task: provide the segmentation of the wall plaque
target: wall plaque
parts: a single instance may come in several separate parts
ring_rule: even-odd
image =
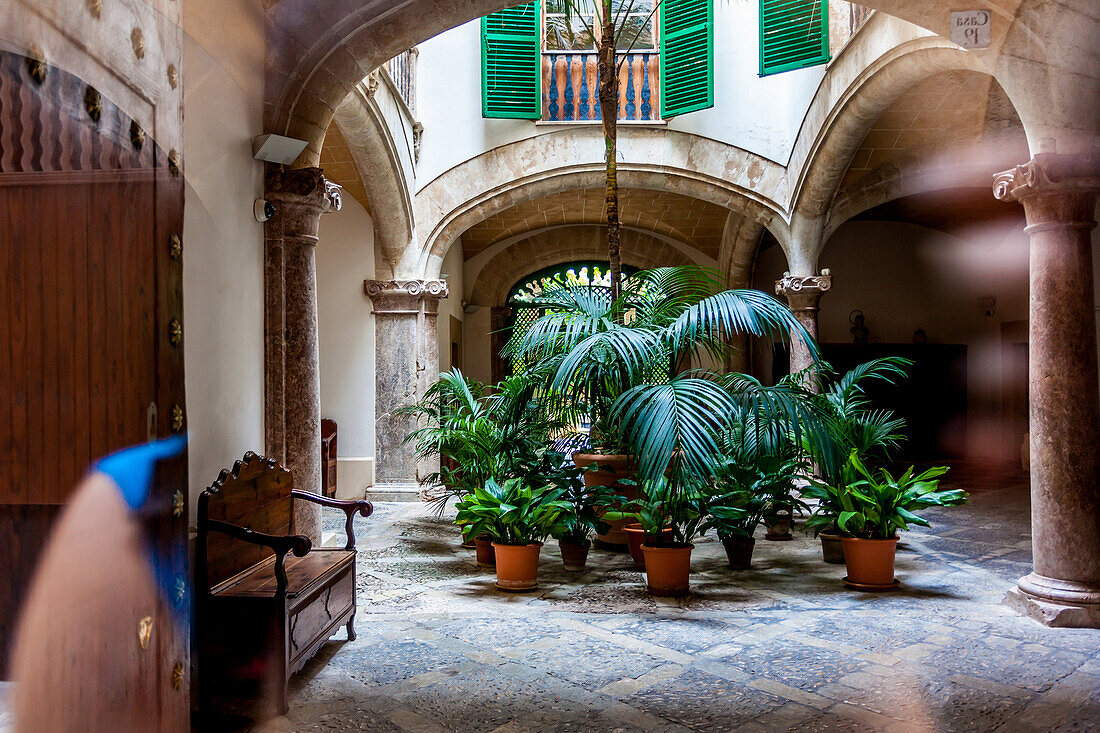
[[[984,49],[989,47],[991,35],[990,31],[991,19],[990,12],[985,10],[950,12],[950,35],[951,41],[966,49]]]

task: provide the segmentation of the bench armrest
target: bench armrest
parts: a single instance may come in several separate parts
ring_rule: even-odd
[[[292,490],[291,494],[293,498],[306,500],[323,506],[341,509],[346,514],[345,529],[347,540],[344,550],[355,550],[355,540],[353,528],[353,517],[357,511],[364,518],[370,516],[373,511],[373,505],[367,500],[339,500],[300,490]]]
[[[212,519],[204,522],[206,529],[221,532],[237,539],[271,548],[276,553],[275,573],[277,584],[277,593],[281,596],[285,593],[287,585],[287,578],[285,570],[285,557],[288,552],[292,552],[295,556],[303,557],[312,549],[312,541],[304,535],[272,535],[259,532],[230,523]]]

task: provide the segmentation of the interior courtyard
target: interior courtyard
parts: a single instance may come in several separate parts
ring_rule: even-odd
[[[1099,352],[1100,10],[1092,0],[976,0],[964,8],[942,0],[324,0],[0,0],[0,540],[0,731],[980,731],[1085,731],[1100,728],[1100,391]],[[724,514],[720,486],[743,486],[750,424],[787,452],[788,494]],[[888,427],[865,456],[839,440],[838,391],[867,365],[878,365],[845,396],[859,415]],[[482,452],[450,443],[462,408],[492,429],[515,391],[514,430]],[[894,524],[851,508],[852,489],[897,490],[915,485]],[[857,542],[897,542],[886,581],[857,581],[852,563]],[[662,589],[650,550],[687,549],[691,582]],[[534,577],[509,587],[504,552],[535,545]],[[557,522],[504,525],[555,500]],[[600,483],[608,458],[622,458],[629,478]],[[745,539],[751,559],[739,567],[727,539]],[[628,551],[625,522],[640,522],[638,544]],[[606,357],[583,367],[599,338]],[[527,439],[538,451],[511,464]],[[602,69],[613,47],[614,86]],[[576,538],[588,558],[565,555]]]

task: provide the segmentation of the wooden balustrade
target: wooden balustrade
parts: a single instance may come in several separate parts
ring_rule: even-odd
[[[601,121],[601,113],[598,92],[597,56],[595,52],[552,52],[543,54],[543,121],[576,122]],[[657,51],[631,52],[622,64],[619,74],[619,121],[648,121],[660,119],[660,88],[659,75],[660,57]]]

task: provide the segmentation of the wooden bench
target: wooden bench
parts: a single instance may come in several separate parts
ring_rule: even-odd
[[[288,711],[287,682],[338,629],[345,625],[349,640],[355,640],[354,621],[356,607],[354,515],[369,516],[374,508],[368,501],[341,501],[294,489],[290,472],[269,459],[250,452],[230,470],[223,470],[218,479],[198,499],[196,563],[196,620],[200,709],[209,709],[214,693],[242,681],[260,681],[274,697],[280,714]],[[306,500],[345,511],[347,541],[344,549],[314,548],[308,536],[290,534],[294,500]]]

